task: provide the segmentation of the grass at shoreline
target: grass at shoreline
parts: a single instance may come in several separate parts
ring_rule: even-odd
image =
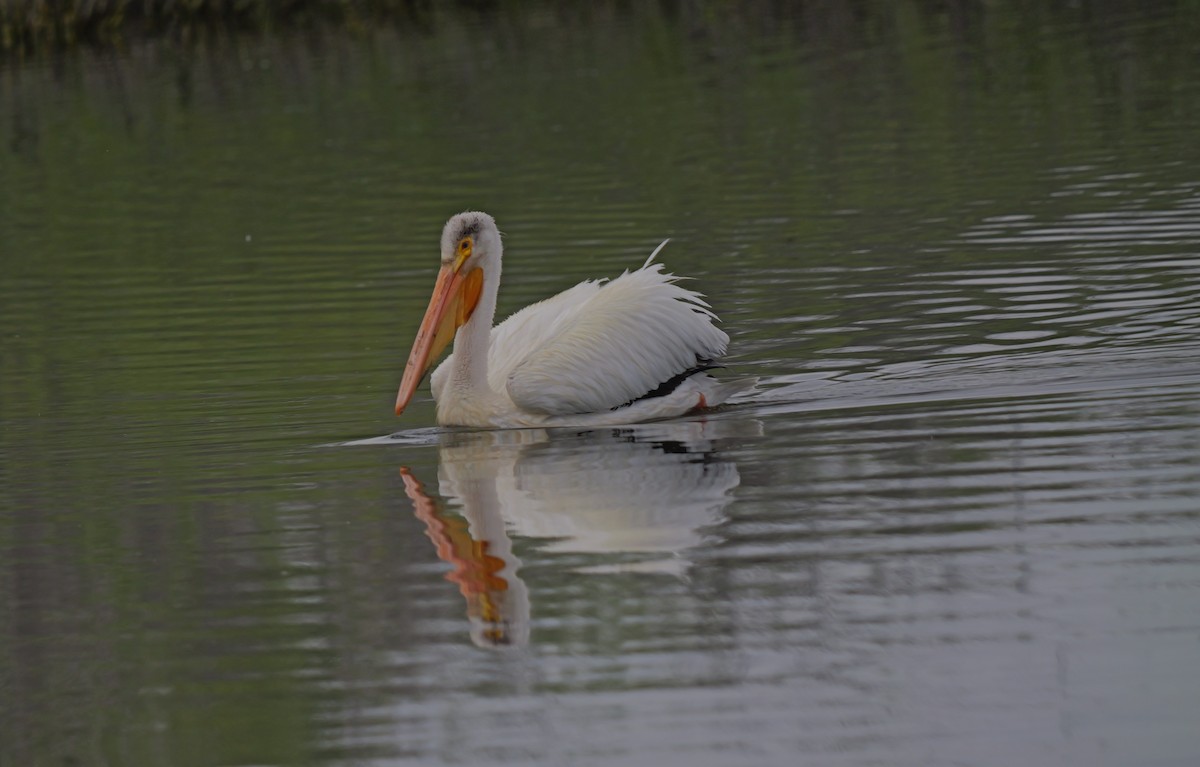
[[[144,38],[161,38],[188,41],[220,34],[243,32],[255,33],[285,28],[319,25],[366,28],[383,23],[420,26],[428,24],[439,10],[485,9],[497,3],[477,0],[0,0],[0,52],[28,54],[67,49],[82,45],[109,47]]]
[[[1054,17],[1093,24],[1120,25],[1128,10],[1103,0],[1084,0],[1059,6],[1032,0],[915,0],[899,3],[886,0],[601,0],[574,2],[559,0],[0,0],[0,59],[25,58],[82,47],[117,49],[143,41],[189,44],[245,34],[265,34],[292,30],[321,29],[365,32],[388,28],[430,32],[452,18],[538,18],[549,25],[588,23],[587,19],[615,15],[646,16],[678,22],[691,33],[717,33],[725,29],[767,32],[786,26],[829,32],[822,41],[835,47],[844,41],[839,33],[850,28],[872,29],[882,22],[910,12],[926,20],[933,18],[956,32],[977,28],[987,19],[1008,18],[1037,26]],[[1200,0],[1150,0],[1160,13],[1176,15],[1185,27],[1200,31]]]

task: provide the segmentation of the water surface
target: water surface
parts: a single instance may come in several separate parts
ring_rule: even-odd
[[[1200,19],[1186,7],[1149,12],[932,9],[903,4],[845,14],[690,16],[605,12],[585,21],[535,12],[444,20],[430,30],[219,41],[181,52],[152,44],[0,69],[0,764],[245,765],[478,764],[1195,765],[1200,753],[1200,406]],[[666,236],[665,263],[710,297],[733,340],[727,376],[758,376],[758,392],[708,417],[624,428],[486,433],[437,430],[425,389],[399,422],[390,413],[400,370],[433,281],[441,223],[462,208],[488,209],[507,236],[501,315],[585,279],[633,269]]]

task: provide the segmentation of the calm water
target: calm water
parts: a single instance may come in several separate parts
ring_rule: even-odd
[[[1194,765],[1200,762],[1200,19],[1194,9],[1118,14],[1104,9],[935,11],[904,3],[846,13],[813,7],[795,18],[602,14],[585,21],[528,12],[352,38],[314,34],[177,50],[152,45],[0,68],[0,765]],[[759,392],[708,418],[595,431],[438,432],[427,388],[400,422],[390,414],[400,370],[433,280],[441,223],[467,206],[493,212],[508,237],[501,314],[587,278],[633,268],[666,236],[665,262],[710,296],[733,340],[729,376],[759,376]]]

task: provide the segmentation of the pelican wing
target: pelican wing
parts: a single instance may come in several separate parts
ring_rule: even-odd
[[[605,280],[587,280],[544,300],[524,307],[493,328],[489,344],[488,365],[489,384],[496,391],[505,392],[510,375],[533,355],[545,348],[567,328],[573,324],[578,314],[603,288]]]
[[[506,391],[518,407],[529,412],[552,415],[604,412],[631,402],[677,376],[696,367],[699,361],[719,358],[727,348],[728,336],[713,324],[715,317],[700,294],[678,286],[678,278],[664,271],[662,265],[647,263],[639,271],[627,272],[605,284],[587,282],[514,315],[493,331],[489,362],[496,376],[493,387]]]

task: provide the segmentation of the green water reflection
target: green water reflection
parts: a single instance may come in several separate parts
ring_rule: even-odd
[[[799,751],[818,764],[1191,763],[1197,757],[1196,540],[1200,301],[1200,11],[1186,3],[1136,8],[900,4],[809,4],[795,14],[607,12],[583,19],[531,11],[447,19],[420,33],[282,35],[217,41],[182,52],[157,44],[0,66],[0,764],[713,763],[713,753],[756,764],[790,764]],[[586,278],[619,274],[670,235],[664,261],[710,296],[732,337],[731,373],[764,379],[759,400],[664,432],[535,434],[516,446],[437,434],[425,391],[399,423],[390,414],[401,365],[431,284],[441,223],[465,207],[491,211],[507,236],[501,315]],[[438,529],[452,549],[494,534],[508,593],[529,601],[506,651],[480,650],[471,641],[478,591],[445,579],[464,558],[439,557]]]

